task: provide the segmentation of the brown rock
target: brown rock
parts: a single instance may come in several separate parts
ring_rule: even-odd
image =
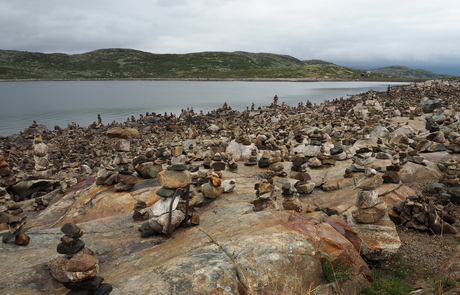
[[[71,272],[84,272],[89,270],[95,267],[95,266],[98,262],[98,259],[91,255],[86,254],[82,254],[74,257],[68,262],[66,271]]]
[[[111,138],[140,138],[140,135],[137,129],[131,128],[113,127],[108,130],[107,131],[106,135]]]
[[[387,210],[387,206],[383,203],[380,203],[375,206],[370,208],[359,208],[351,213],[356,222],[361,223],[367,224],[374,223],[380,220],[386,214]]]
[[[223,181],[219,178],[214,176],[211,176],[210,179],[211,182],[214,187],[218,187],[221,186],[222,182]]]
[[[8,163],[4,160],[1,160],[0,163],[0,168],[3,168],[8,167]]]
[[[400,182],[400,178],[398,173],[394,171],[386,171],[382,176],[384,183],[398,183]]]
[[[189,171],[180,171],[166,170],[162,170],[156,177],[158,181],[163,187],[172,189],[181,188],[185,187],[190,181],[191,183],[191,177]]]
[[[27,246],[29,244],[30,238],[29,236],[23,233],[19,233],[16,237],[15,240],[15,244],[19,246]]]
[[[198,213],[196,212],[195,212],[192,214],[191,223],[195,225],[199,225],[200,223],[200,217]]]
[[[349,241],[350,241],[358,252],[359,254],[361,251],[361,244],[359,240],[359,237],[356,231],[349,225],[337,215],[332,215],[322,220],[325,222],[329,224]]]

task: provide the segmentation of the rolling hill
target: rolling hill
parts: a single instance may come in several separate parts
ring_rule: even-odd
[[[101,49],[85,53],[69,55],[60,53],[47,54],[43,53],[7,50],[0,50],[0,79],[6,80],[17,79],[132,79],[155,78],[214,78],[218,79],[233,78],[322,78],[326,76],[330,78],[353,79],[362,78],[363,70],[354,69],[337,65],[326,61],[318,60],[311,60],[303,61],[291,56],[266,53],[232,52],[205,52],[182,54],[156,54],[130,49]],[[381,79],[402,77],[409,78],[437,78],[443,76],[424,70],[415,70],[400,66],[389,67],[371,70],[371,77]]]

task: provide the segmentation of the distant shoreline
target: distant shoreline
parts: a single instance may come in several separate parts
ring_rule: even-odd
[[[370,78],[362,79],[328,78],[102,78],[98,79],[94,78],[92,79],[0,79],[0,82],[34,82],[57,81],[211,81],[229,81],[265,82],[342,82],[358,81],[363,82],[422,82],[434,79],[410,78],[400,78],[376,79]]]

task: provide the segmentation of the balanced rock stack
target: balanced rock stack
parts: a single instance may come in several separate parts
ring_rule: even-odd
[[[354,171],[363,172],[364,172],[366,166],[369,166],[373,164],[375,159],[373,156],[373,152],[371,148],[367,147],[363,147],[359,149],[356,152],[355,156],[352,158]]]
[[[244,164],[244,165],[249,166],[257,165],[258,164],[257,153],[256,149],[252,149],[251,152],[251,153],[248,159]]]
[[[262,155],[258,162],[258,167],[261,168],[268,168],[270,165],[270,161],[269,163],[270,157],[270,152],[266,150],[264,150]]]
[[[84,232],[74,223],[66,223],[61,229],[64,235],[57,247],[57,253],[66,255],[58,257],[50,262],[51,275],[57,280],[63,283],[66,288],[71,290],[66,294],[79,294],[102,295],[109,294],[112,290],[112,285],[103,282],[103,278],[99,274],[99,268],[98,259],[94,257],[94,252],[90,249],[85,247],[85,243],[80,239]]]
[[[269,211],[273,210],[277,210],[279,209],[274,196],[273,197],[274,186],[266,180],[262,181],[264,182],[256,183],[254,187],[256,191],[256,199],[251,202],[254,206],[254,211],[257,211],[256,212],[265,210]]]
[[[277,151],[271,151],[271,156],[269,160],[270,163],[269,170],[273,171],[275,176],[284,177],[286,176],[286,172],[284,170],[284,166],[282,162],[281,151],[279,150],[275,150]]]
[[[383,178],[379,175],[377,173],[374,169],[366,168],[365,171],[365,177],[358,182],[358,186],[361,190],[359,191],[357,199],[356,204],[357,209],[352,212],[353,218],[359,223],[369,224],[370,223],[374,223],[378,221],[386,215],[387,209],[385,203],[379,202],[378,195],[376,188],[380,186],[383,182]]]
[[[459,176],[460,172],[457,170],[458,166],[458,164],[455,160],[451,159],[450,160],[445,162],[446,168],[446,169],[443,176],[443,183],[448,186],[458,186],[460,185],[460,181]]]
[[[216,172],[211,172],[211,174],[209,178],[209,182],[202,185],[201,187],[201,191],[204,197],[211,199],[215,199],[216,198],[222,194],[224,190],[224,188],[222,185],[222,180]]]
[[[123,166],[127,164],[132,163],[132,157],[131,159],[129,155],[130,147],[130,141],[127,139],[121,138],[116,140],[115,145],[116,154],[112,161],[112,165],[117,166]]]
[[[137,176],[136,175],[126,174],[120,173],[118,179],[119,183],[115,186],[115,190],[119,192],[124,191],[129,191],[133,189],[136,183],[138,183],[139,180]]]
[[[44,178],[49,178],[52,174],[52,172],[50,168],[50,163],[48,159],[48,146],[44,143],[43,142],[41,135],[37,135],[34,139],[33,150],[35,165],[35,169],[38,175]]]
[[[282,186],[283,206],[285,210],[293,210],[297,212],[301,212],[302,211],[302,207],[299,200],[298,199],[295,195],[293,190],[291,189],[291,185],[290,183],[286,183]]]
[[[98,171],[97,173],[95,183],[96,181],[96,185],[101,185],[110,186],[119,182],[119,172],[115,170],[115,168],[111,166],[108,166]]]
[[[174,137],[173,141],[170,143],[171,149],[171,155],[174,157],[178,157],[176,156],[182,155],[183,151],[184,151],[183,149],[182,142],[177,138],[179,137]]]
[[[210,167],[215,171],[220,171],[225,170],[226,166],[225,162],[222,159],[222,155],[219,153],[215,153],[213,160],[211,162]]]
[[[452,128],[452,129],[448,136],[449,141],[449,145],[446,148],[450,150],[451,152],[456,153],[460,153],[460,132],[458,131],[458,127],[454,127],[456,128]]]
[[[303,166],[304,163],[306,163],[306,159],[303,153],[298,153],[293,157],[292,162],[291,171],[300,172],[305,172],[305,168]]]
[[[4,206],[0,206],[0,223],[7,223],[8,227],[8,232],[4,235],[2,239],[3,243],[7,243],[14,238],[15,240],[15,244],[25,246],[29,244],[30,238],[25,234],[21,232],[27,219],[27,217],[23,215],[23,210],[20,205],[9,199]]]
[[[294,185],[294,187],[299,194],[308,194],[312,193],[315,187],[315,183],[311,181],[311,177],[308,173],[304,172],[299,172],[301,173],[297,173],[294,177],[297,181]]]
[[[318,154],[318,159],[322,161],[321,162],[323,166],[326,165],[330,166],[335,165],[336,160],[331,157],[331,154],[327,153],[324,145],[321,145],[320,152],[319,156]]]
[[[186,187],[191,181],[191,177],[190,172],[186,170],[186,163],[175,163],[168,166],[167,170],[163,170],[157,174],[157,179],[162,187],[156,190],[156,194],[162,198],[158,201],[150,208],[152,217],[142,225],[139,229],[143,238],[159,234],[163,234],[168,235],[186,219],[185,213],[178,209],[178,205],[181,200],[180,196],[184,195]],[[180,189],[172,205],[172,212],[170,209],[172,199],[177,189]],[[171,212],[171,225],[169,229],[168,228],[170,210]]]
[[[147,206],[145,199],[138,199],[133,208],[134,212],[133,215],[133,219],[136,221],[144,221],[149,219],[149,214],[147,210],[145,209]]]
[[[9,165],[6,161],[1,151],[0,153],[0,178],[10,176],[11,172],[10,173]]]

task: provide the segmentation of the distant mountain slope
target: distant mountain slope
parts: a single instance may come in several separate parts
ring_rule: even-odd
[[[428,79],[436,78],[440,78],[448,76],[449,75],[437,74],[432,72],[424,69],[413,69],[405,66],[395,65],[397,66],[392,66],[374,69],[370,70],[371,72],[381,74],[392,76],[395,76],[411,78],[430,78]]]
[[[6,50],[0,50],[0,79],[105,79],[144,78],[283,78],[337,78],[352,79],[361,78],[363,71],[336,65],[327,61],[317,60],[302,61],[291,56],[266,53],[232,52],[204,52],[184,54],[156,54],[130,49],[101,49],[82,54],[75,54],[71,55],[59,53],[48,54],[42,53]],[[390,76],[433,78],[440,76],[427,71],[424,76],[408,75],[409,70],[416,71],[405,67],[406,71],[401,71],[399,67],[389,67],[375,70],[376,78],[386,79]]]

